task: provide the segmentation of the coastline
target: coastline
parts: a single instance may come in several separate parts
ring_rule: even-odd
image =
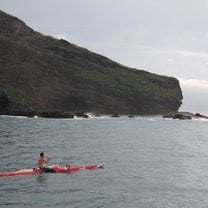
[[[115,113],[111,114],[110,113],[106,114],[102,114],[91,112],[75,112],[53,111],[41,111],[43,112],[28,110],[8,110],[6,111],[0,111],[0,116],[13,116],[17,117],[38,118],[42,118],[63,119],[77,119],[98,118],[104,117],[108,118],[112,118],[127,117],[131,119],[131,118],[140,117],[153,117],[158,116],[165,119],[171,119],[176,120],[174,119],[182,120],[203,119],[208,119],[208,116],[199,113],[185,112],[179,112],[163,114],[146,114],[142,115],[122,114]]]

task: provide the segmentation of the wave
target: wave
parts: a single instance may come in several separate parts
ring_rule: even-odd
[[[21,119],[24,118],[24,119],[29,117],[25,116],[21,116],[7,115],[0,115],[0,117],[5,118],[17,118]]]

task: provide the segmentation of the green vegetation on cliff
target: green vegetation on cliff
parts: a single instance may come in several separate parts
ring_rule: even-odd
[[[8,97],[8,98],[10,101],[12,105],[16,105],[20,106],[25,105],[27,104],[26,99],[26,97],[23,91],[13,87],[9,85],[5,85],[0,83],[0,88],[1,92],[4,92]]]
[[[157,114],[177,111],[181,104],[182,97],[182,93],[177,79],[170,77],[153,74],[145,71],[126,67],[107,58],[92,52],[84,48],[79,47],[64,40],[58,40],[52,37],[43,35],[26,26],[22,21],[1,11],[0,12],[0,90],[5,88],[12,103],[40,111],[46,110],[53,111],[57,110],[70,112],[81,111],[89,111],[99,113],[147,114]]]

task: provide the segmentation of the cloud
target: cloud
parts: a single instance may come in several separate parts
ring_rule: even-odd
[[[208,58],[208,53],[200,51],[196,51],[186,50],[182,49],[184,50],[178,49],[172,49],[167,50],[161,50],[160,53],[166,53],[173,54],[179,56],[186,56],[190,58],[192,57],[199,58]]]
[[[168,62],[173,63],[174,62],[173,58],[168,58]]]
[[[181,107],[180,111],[198,112],[208,115],[208,111],[207,107],[208,101],[208,81],[206,80],[188,79],[179,79],[180,83],[183,93],[183,104]]]
[[[197,88],[204,89],[208,89],[208,81],[206,80],[189,79],[188,79],[179,79],[180,83],[182,88]]]
[[[122,64],[127,66],[145,70],[155,73],[164,75],[173,76],[177,78],[188,79],[193,79],[202,80],[208,77],[208,53],[202,50],[201,51],[195,50],[189,50],[182,48],[176,48],[165,46],[160,46],[154,45],[150,46],[148,45],[136,44],[125,42],[118,42],[114,41],[110,42],[104,42],[97,41],[87,46],[87,48],[111,58],[112,59],[117,61]]]

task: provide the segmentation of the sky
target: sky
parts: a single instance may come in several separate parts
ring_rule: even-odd
[[[47,35],[65,39],[71,42],[103,55],[124,65],[158,74],[176,77],[180,82],[184,97],[181,111],[198,112],[204,114],[208,114],[208,29],[207,25],[208,19],[208,0],[103,0],[37,0],[33,1],[25,0],[0,0],[0,9],[19,18],[35,30]]]

